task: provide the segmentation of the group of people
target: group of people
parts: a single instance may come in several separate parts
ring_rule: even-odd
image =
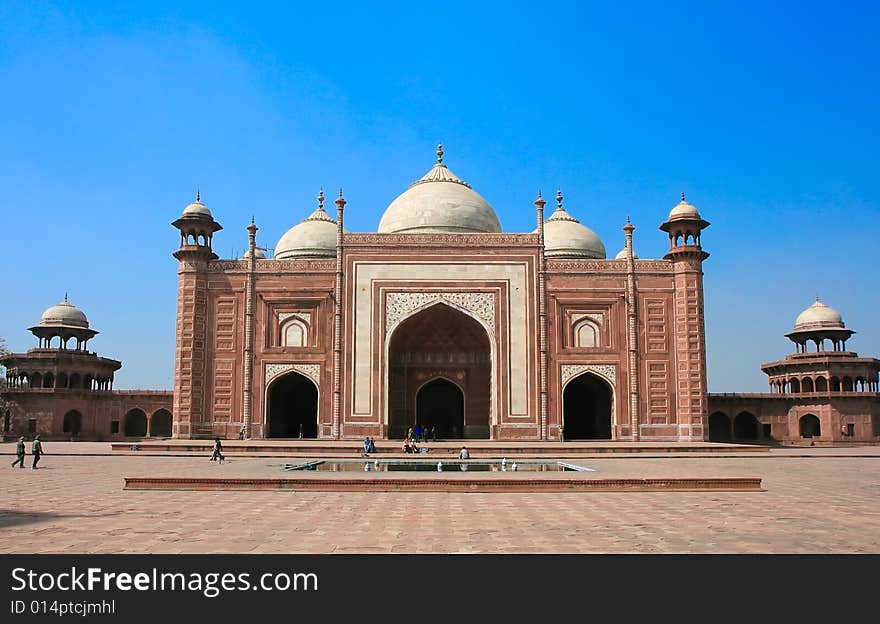
[[[26,446],[25,437],[20,437],[16,447],[16,459],[12,464],[13,469],[18,464],[20,468],[24,468],[24,460],[26,452]],[[32,445],[32,457],[33,455],[32,469],[37,469],[37,465],[42,454],[42,447],[39,435],[34,438]]]
[[[365,456],[366,455],[377,452],[376,451],[375,443],[371,437],[366,437],[363,441],[363,447]]]
[[[416,424],[415,427],[409,427],[406,437],[414,442],[420,442],[425,443],[429,441],[429,438],[435,442],[437,441],[437,430],[436,426],[427,427],[427,425],[423,426]]]

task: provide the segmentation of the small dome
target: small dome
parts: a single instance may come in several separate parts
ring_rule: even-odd
[[[606,259],[605,247],[598,236],[591,230],[582,224],[563,209],[561,192],[557,192],[557,208],[553,213],[544,223],[544,234],[545,256],[550,257],[573,257],[597,259]]]
[[[255,255],[255,259],[265,259],[266,257],[265,253],[262,248],[256,247],[254,255]],[[241,259],[248,259],[248,252],[247,249]]]
[[[845,327],[840,313],[819,301],[817,295],[816,301],[809,307],[798,315],[794,328],[797,332],[799,330],[820,329],[836,329]]]
[[[281,238],[276,246],[274,254],[274,259],[283,259],[299,257],[334,257],[336,253],[337,222],[331,218],[323,208],[323,190],[319,196],[319,207],[307,218],[297,225],[288,230]]]
[[[186,207],[183,212],[183,216],[203,216],[212,217],[210,210],[200,201],[200,192],[197,192],[197,199]]]
[[[427,174],[415,182],[389,205],[382,217],[378,229],[379,233],[435,233],[439,232],[492,233],[501,232],[501,226],[496,214],[487,201],[453,173],[442,162],[442,146],[438,146],[438,161]]]
[[[65,300],[45,310],[40,319],[39,325],[44,326],[70,326],[88,329],[89,325],[86,315],[77,307],[69,303],[65,294]]]
[[[617,260],[626,259],[627,255],[627,251],[625,247],[622,249],[616,254],[615,259]],[[633,255],[634,259],[638,259],[638,255],[634,250]]]
[[[671,220],[681,218],[688,218],[701,219],[700,215],[696,207],[685,200],[685,194],[681,193],[681,202],[673,208],[670,213],[668,219]]]

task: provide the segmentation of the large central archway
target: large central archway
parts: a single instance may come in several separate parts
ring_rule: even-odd
[[[308,377],[295,372],[289,372],[273,382],[268,391],[267,438],[317,438],[318,430],[318,389]]]
[[[437,427],[438,438],[490,438],[491,374],[491,346],[487,332],[480,323],[466,314],[443,303],[437,303],[403,321],[392,333],[388,354],[388,398],[389,438],[403,438],[410,426]]]
[[[563,395],[563,434],[565,440],[612,439],[612,392],[608,385],[597,377],[589,373],[584,373],[570,381],[566,386]]]

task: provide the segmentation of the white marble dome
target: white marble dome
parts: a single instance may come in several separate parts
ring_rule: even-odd
[[[442,146],[438,146],[438,161],[427,174],[415,182],[389,205],[382,217],[378,229],[379,233],[438,233],[442,232],[477,233],[501,233],[501,225],[495,212],[486,200],[453,173],[442,162]]]
[[[557,193],[557,207],[553,213],[544,223],[544,238],[545,256],[550,257],[560,257],[602,259],[606,259],[606,250],[600,238],[590,229],[582,224],[562,207],[562,194]]]
[[[696,207],[686,201],[684,193],[681,193],[681,202],[673,208],[669,214],[668,220],[683,218],[688,218],[701,219],[700,215]]]
[[[254,254],[255,259],[266,259],[265,252],[260,248],[256,246]],[[250,257],[247,249],[241,259],[246,260]]]
[[[617,260],[626,259],[627,255],[627,251],[625,247],[622,249],[616,254],[615,259]],[[638,255],[634,250],[633,255],[634,259],[638,259]]]
[[[798,315],[796,319],[794,330],[832,328],[843,328],[844,325],[841,314],[834,309],[822,303],[817,297],[815,302],[809,307]]]
[[[212,214],[205,204],[201,202],[200,195],[198,191],[196,200],[185,207],[183,214],[184,217],[191,216],[201,216],[212,217]]]
[[[89,325],[86,315],[77,307],[69,303],[65,294],[65,300],[45,310],[41,317],[39,324],[45,326],[55,326],[60,325],[78,327],[88,329]]]
[[[281,238],[276,246],[274,253],[274,259],[283,259],[301,257],[335,257],[336,251],[337,223],[327,213],[323,207],[323,191],[319,196],[319,207],[308,217],[298,224],[287,231]]]

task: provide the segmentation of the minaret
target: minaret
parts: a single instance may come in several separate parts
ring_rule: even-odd
[[[171,224],[181,232],[180,248],[172,254],[179,260],[178,277],[178,302],[176,328],[175,373],[173,411],[175,415],[173,437],[191,438],[195,433],[210,434],[210,423],[204,423],[205,349],[207,334],[207,268],[209,262],[218,258],[211,248],[213,234],[223,228],[214,219],[198,193],[196,200],[185,208],[181,217]]]
[[[627,222],[623,229],[625,233],[625,254],[627,269],[626,303],[627,311],[627,333],[628,353],[629,401],[631,436],[633,441],[638,441],[640,437],[639,424],[639,412],[640,398],[639,394],[638,321],[637,294],[636,288],[634,254],[632,240],[632,234],[635,228],[627,216]]]
[[[253,352],[254,332],[254,325],[253,321],[255,301],[256,245],[256,234],[258,230],[253,217],[251,223],[248,227],[249,241],[247,256],[247,274],[245,312],[245,343],[243,385],[243,403],[242,418],[244,430],[243,439],[251,439],[251,419],[253,366],[254,356]]]
[[[538,289],[539,322],[540,386],[540,440],[545,441],[548,436],[548,403],[547,380],[547,345],[546,284],[546,263],[544,245],[544,207],[546,203],[540,192],[535,202],[538,226],[539,244]]]
[[[344,208],[346,204],[341,187],[339,196],[336,200],[337,212],[336,261],[336,276],[334,292],[334,362],[333,385],[333,408],[332,437],[338,440],[341,436],[341,388],[342,364],[341,360],[342,346],[342,302],[343,280],[343,237],[344,229],[343,224]],[[323,192],[321,192],[321,201],[323,201]]]
[[[670,249],[663,258],[673,263],[674,299],[674,343],[676,366],[677,415],[680,441],[708,440],[708,411],[707,378],[702,263],[710,255],[703,251],[700,244],[701,231],[711,224],[702,219],[695,206],[686,201],[683,192],[680,203],[674,207],[660,229],[669,235]]]

